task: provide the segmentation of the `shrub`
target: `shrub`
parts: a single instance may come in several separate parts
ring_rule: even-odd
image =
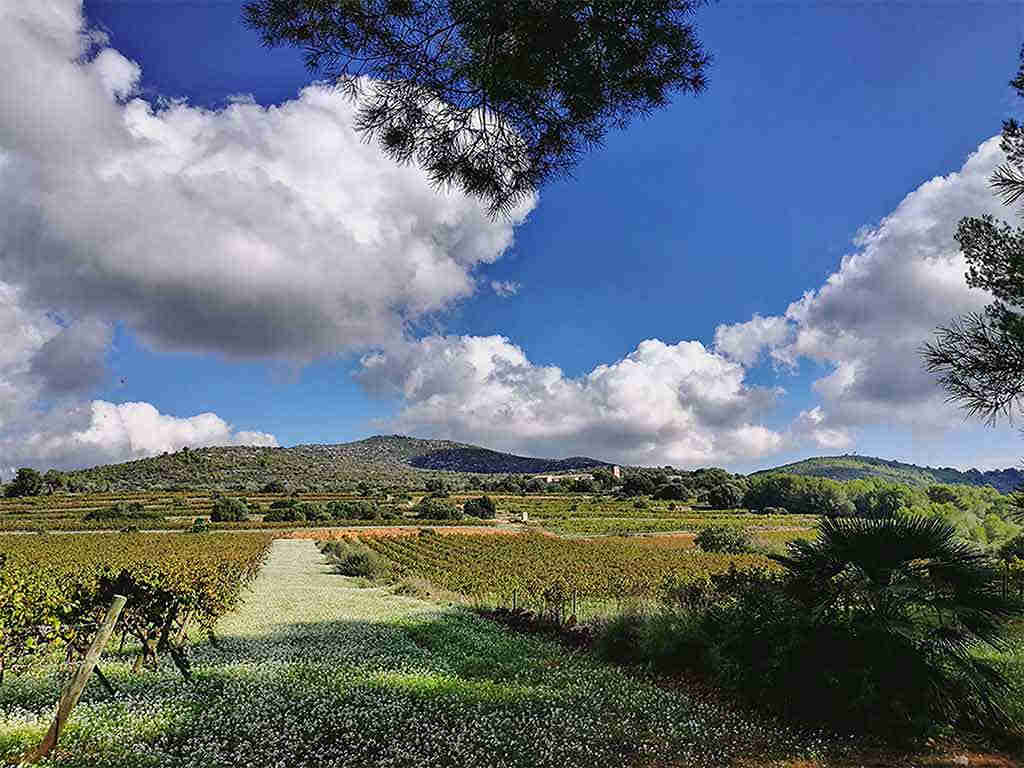
[[[734,526],[716,525],[710,525],[701,529],[695,538],[695,545],[705,552],[712,552],[738,554],[750,551],[752,544],[751,537],[746,530]]]
[[[204,518],[195,518],[189,530],[190,533],[205,533],[210,531],[212,527],[209,522]]]
[[[43,492],[44,483],[42,475],[34,469],[24,467],[18,469],[14,479],[5,487],[5,495],[8,497],[13,497],[34,496],[39,495]]]
[[[295,499],[279,499],[281,500],[276,500],[270,503],[269,508],[272,510],[288,509],[293,507],[299,502]]]
[[[706,491],[704,498],[709,507],[717,510],[738,508],[742,505],[745,493],[742,487],[735,483],[730,482],[717,485]]]
[[[643,618],[633,613],[625,613],[615,617],[602,628],[595,640],[594,651],[601,658],[618,663],[635,663],[644,659],[640,650],[640,643],[643,626]]]
[[[263,518],[263,522],[306,522],[305,513],[300,509],[298,504],[293,504],[286,507],[279,507],[268,512]]]
[[[220,496],[214,502],[210,516],[211,521],[216,522],[243,522],[249,520],[249,509],[245,501],[240,498]]]
[[[272,480],[264,485],[261,490],[261,493],[268,494],[281,494],[286,492],[285,484],[279,480]]]
[[[372,579],[380,579],[386,576],[389,571],[388,562],[378,554],[361,543],[340,540],[328,542],[323,549],[332,559],[335,564],[335,570],[342,575]]]
[[[683,485],[678,483],[669,483],[657,487],[653,494],[652,498],[656,500],[683,501],[688,500],[691,495],[690,489]]]
[[[762,514],[769,515],[785,515],[789,513],[785,508],[779,507],[774,507],[770,506],[764,508],[761,510]]]
[[[106,521],[117,522],[135,520],[162,520],[166,517],[160,512],[155,510],[146,510],[140,502],[119,502],[107,508],[91,510],[82,519],[86,521]]]
[[[492,499],[488,496],[484,495],[476,499],[471,499],[466,501],[463,507],[463,511],[466,515],[484,519],[494,519],[496,515],[496,507]]]
[[[647,509],[649,505],[646,500],[642,499],[636,499],[633,504],[634,508],[639,509]]]
[[[329,517],[325,510],[321,505],[310,502],[300,502],[291,507],[292,513],[308,521],[321,521],[329,519]]]
[[[655,489],[654,481],[646,475],[642,474],[631,474],[625,478],[622,488],[623,493],[627,496],[634,496],[649,495],[653,493]]]
[[[986,729],[1014,727],[1005,705],[1012,691],[1002,668],[984,657],[1003,642],[1022,608],[1018,600],[1001,595],[998,570],[984,554],[958,539],[954,527],[938,519],[919,516],[900,516],[876,519],[823,519],[816,540],[792,542],[787,555],[772,557],[786,568],[786,574],[738,579],[729,599],[714,601],[703,624],[710,662],[720,680],[800,718],[864,730],[912,733],[942,725],[965,724]]]
[[[380,519],[382,515],[378,505],[367,501],[349,501],[333,500],[326,505],[326,513],[333,519],[352,519],[369,520]]]
[[[426,497],[416,506],[416,516],[422,519],[435,520],[458,520],[462,518],[463,514],[461,510],[457,507],[440,499],[430,497]]]

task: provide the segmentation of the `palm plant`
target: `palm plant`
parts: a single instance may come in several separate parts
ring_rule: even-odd
[[[785,554],[772,557],[788,570],[787,591],[801,605],[815,630],[819,647],[827,638],[836,678],[868,687],[875,702],[884,701],[886,716],[918,721],[924,718],[949,722],[965,718],[985,727],[1013,725],[1003,705],[1009,686],[998,666],[980,657],[979,651],[1004,648],[1008,626],[1021,612],[1021,603],[1005,595],[997,566],[986,554],[957,538],[954,527],[936,517],[893,515],[875,519],[823,518],[815,541],[796,540]]]

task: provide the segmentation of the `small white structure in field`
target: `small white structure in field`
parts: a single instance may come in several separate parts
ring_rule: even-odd
[[[523,523],[527,523],[528,521],[528,513],[526,510],[522,510],[524,511],[521,511],[521,522]]]
[[[612,466],[612,475],[617,479],[621,479],[621,468],[617,465]]]

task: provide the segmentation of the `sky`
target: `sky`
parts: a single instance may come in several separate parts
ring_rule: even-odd
[[[937,466],[993,468],[1020,465],[1024,438],[1013,424],[991,427],[968,420],[923,370],[918,352],[937,326],[988,303],[986,294],[967,287],[953,233],[960,217],[987,213],[1013,218],[992,196],[986,180],[1000,160],[1000,121],[1021,110],[1009,86],[1024,35],[1024,10],[1019,3],[715,3],[697,12],[697,32],[714,57],[707,89],[612,134],[565,179],[549,184],[505,218],[491,220],[477,200],[432,188],[419,168],[396,166],[352,130],[353,104],[303,68],[300,51],[264,48],[240,20],[240,2],[156,0],[0,0],[0,357],[0,469],[87,466],[204,445],[344,442],[383,432],[449,438],[535,456],[587,455],[629,465],[723,466],[743,472],[809,456],[853,452]]]

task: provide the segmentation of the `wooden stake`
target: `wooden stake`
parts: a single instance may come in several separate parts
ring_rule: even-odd
[[[60,735],[73,709],[77,704],[95,668],[126,602],[126,597],[119,595],[115,595],[106,615],[82,662],[60,697],[55,718],[43,740],[38,747],[27,755],[21,762],[32,764],[48,756],[58,742]]]

